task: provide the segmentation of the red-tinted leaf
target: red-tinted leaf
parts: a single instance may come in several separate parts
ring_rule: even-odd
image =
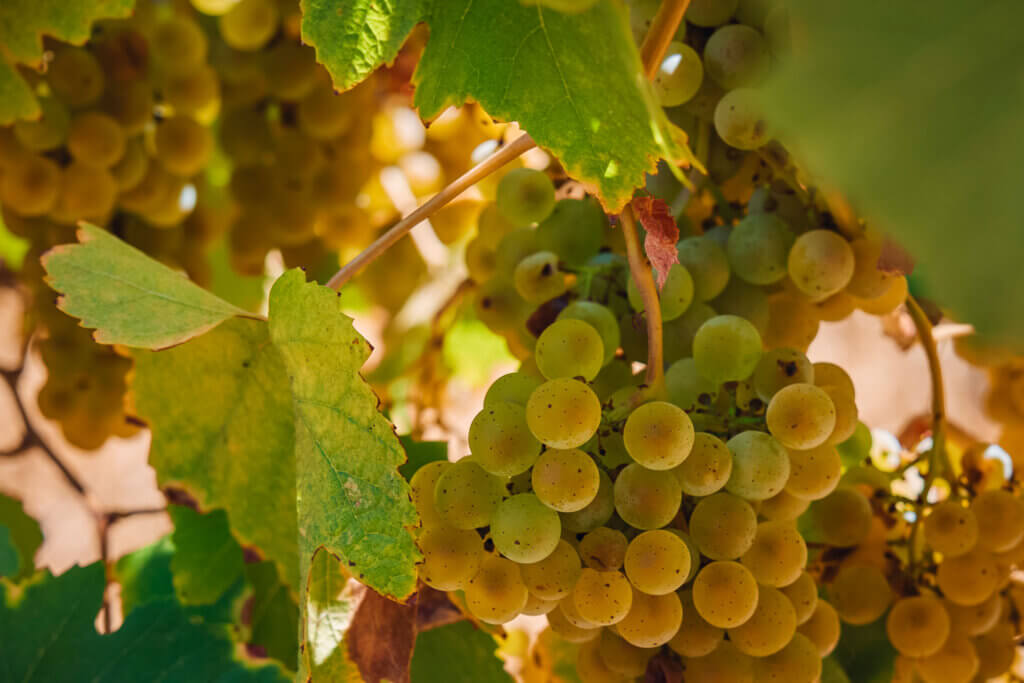
[[[647,256],[657,273],[657,282],[659,290],[663,287],[668,275],[668,271],[671,266],[679,263],[676,247],[679,237],[679,230],[667,204],[662,200],[651,197],[635,198],[632,205],[638,219],[646,231],[644,247]]]
[[[354,616],[350,629],[346,635],[349,656],[358,667],[363,679],[369,683],[385,680],[400,683],[409,681],[409,671],[416,635],[416,614],[417,610],[415,598],[407,604],[398,603],[367,588]]]

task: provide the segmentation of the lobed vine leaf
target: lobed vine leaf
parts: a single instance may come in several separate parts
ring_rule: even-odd
[[[0,561],[0,576],[6,576],[16,580],[30,575],[34,570],[34,556],[44,539],[37,521],[25,513],[21,501],[0,493],[0,528],[6,529],[7,539],[7,555],[5,561]]]
[[[4,59],[0,53],[0,125],[8,125],[20,119],[31,119],[38,118],[41,114],[41,109],[31,89],[18,72],[14,65]]]
[[[382,63],[392,61],[412,28],[423,21],[430,26],[430,37],[412,80],[416,88],[414,102],[424,118],[433,118],[449,106],[458,106],[470,99],[479,102],[488,113],[503,120],[517,120],[537,143],[557,156],[570,175],[590,186],[610,213],[621,209],[661,157],[683,158],[688,153],[677,144],[678,135],[653,100],[629,26],[624,6],[613,0],[601,0],[584,13],[568,15],[537,5],[529,6],[505,0],[420,0],[386,4],[370,0],[303,0],[303,39],[317,48],[318,60],[325,64],[340,89],[352,87]]]
[[[21,557],[17,547],[14,544],[10,530],[7,526],[0,525],[0,577],[12,576],[19,571],[21,563]]]
[[[187,507],[171,505],[168,510],[175,527],[172,537],[175,549],[171,565],[173,581],[178,598],[183,604],[200,605],[215,602],[235,583],[242,577],[244,566],[242,549],[231,534],[227,516],[224,510],[214,510],[206,514],[201,514]]]
[[[867,625],[857,626],[844,623],[842,627],[842,636],[835,650],[831,656],[850,680],[859,683],[887,683],[892,680],[897,653],[887,637],[885,626],[885,616]]]
[[[350,659],[345,638],[350,627],[360,600],[366,588],[351,579],[339,560],[321,547],[315,551],[310,561],[306,579],[306,588],[302,602],[302,652],[298,681],[329,681],[341,683],[356,683],[362,680],[355,663]]]
[[[411,665],[411,679],[417,683],[510,683],[513,679],[504,669],[504,662],[496,656],[498,645],[493,636],[481,630],[468,621],[458,622],[423,632],[418,635]]]
[[[298,606],[287,586],[281,581],[274,563],[266,561],[248,564],[245,568],[246,577],[253,590],[252,600],[248,608],[248,616],[251,632],[250,642],[263,648],[267,655],[281,661],[288,670],[296,671],[298,659]]]

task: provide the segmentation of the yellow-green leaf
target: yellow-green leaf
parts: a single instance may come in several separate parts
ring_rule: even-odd
[[[360,602],[361,592],[366,589],[352,580],[338,559],[322,548],[315,551],[311,560],[303,599],[302,634],[303,645],[298,680],[318,682],[355,683],[362,680],[355,663],[349,657],[345,638]]]

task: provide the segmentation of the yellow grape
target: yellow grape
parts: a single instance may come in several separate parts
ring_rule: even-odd
[[[559,603],[553,600],[551,601],[542,599],[537,597],[532,594],[528,594],[527,602],[520,614],[532,616],[538,616],[545,615],[556,609]]]
[[[780,521],[795,520],[807,510],[810,504],[810,500],[798,498],[784,490],[774,496],[759,502],[758,513],[766,519]]]
[[[38,101],[41,114],[39,118],[35,120],[20,119],[15,122],[13,128],[14,137],[21,146],[15,145],[18,157],[23,153],[22,146],[30,151],[41,152],[51,150],[61,146],[66,140],[69,133],[71,119],[67,107],[59,100],[53,97],[40,97]]]
[[[436,510],[445,523],[457,528],[470,529],[487,526],[504,494],[501,480],[485,471],[479,464],[468,459],[462,459],[442,471],[435,484],[434,495]]]
[[[127,140],[124,152],[121,159],[109,170],[117,183],[119,191],[123,193],[136,187],[146,175],[150,160],[143,144],[139,138],[132,138]]]
[[[216,112],[216,107],[220,97],[220,86],[217,72],[209,66],[204,64],[192,71],[169,78],[164,88],[164,99],[177,113],[201,117],[208,116]]]
[[[209,130],[191,118],[184,116],[174,116],[163,121],[158,125],[155,136],[156,156],[167,170],[176,175],[183,176],[190,176],[198,172],[206,165],[213,148],[213,141]]]
[[[817,335],[820,324],[814,305],[799,293],[785,290],[769,295],[767,303],[769,311],[767,324],[762,336],[766,348],[788,347],[805,352]]]
[[[728,641],[723,641],[716,648],[706,655],[697,657],[685,657],[683,662],[685,679],[686,683],[754,683],[754,659],[738,650],[734,644]]]
[[[746,622],[755,611],[758,601],[758,586],[752,574],[739,563],[728,561],[715,561],[705,566],[698,572],[693,585],[693,598],[696,611],[709,623],[720,628],[733,628]]]
[[[790,475],[784,490],[791,495],[808,500],[818,500],[832,493],[839,484],[842,471],[842,463],[837,449],[833,445],[824,444],[807,450],[789,449]]]
[[[849,293],[861,299],[874,299],[885,293],[893,276],[879,269],[878,264],[881,254],[882,242],[873,238],[861,238],[849,243],[855,258],[854,271],[846,288]]]
[[[917,658],[930,656],[938,651],[949,636],[951,628],[950,619],[941,600],[935,597],[922,595],[899,599],[891,609],[886,621],[886,632],[891,643],[899,652],[907,656]]]
[[[576,673],[580,679],[594,683],[627,683],[628,677],[615,672],[607,667],[600,653],[601,641],[596,639],[583,644],[578,651],[576,659]]]
[[[207,39],[201,27],[189,17],[182,15],[175,15],[157,24],[150,37],[149,48],[152,59],[159,64],[163,71],[174,74],[185,74],[193,71],[205,62],[207,53]]]
[[[79,109],[90,105],[97,101],[103,92],[105,81],[103,70],[96,58],[88,51],[82,48],[71,46],[63,46],[54,52],[54,57],[47,66],[46,80],[56,97],[73,109]]]
[[[610,478],[605,471],[599,469],[599,484],[597,493],[590,503],[579,511],[568,513],[561,513],[562,525],[564,530],[575,533],[584,533],[592,530],[606,523],[615,512],[614,489]]]
[[[977,636],[990,630],[999,620],[1002,609],[1002,601],[1000,593],[994,593],[990,598],[979,604],[971,606],[962,606],[947,600],[944,605],[951,618],[951,626],[953,631],[971,636]]]
[[[660,595],[673,592],[683,584],[690,572],[691,558],[688,548],[682,539],[668,531],[662,530],[652,530],[641,533],[630,542],[625,554],[624,565],[627,577],[638,590],[651,595]]]
[[[683,492],[692,496],[707,496],[720,490],[728,481],[732,468],[732,455],[725,443],[715,436],[705,432],[699,432],[694,435],[692,448],[687,458],[672,470],[679,481]]]
[[[527,424],[525,410],[521,405],[509,402],[502,402],[485,406],[474,418],[469,428],[468,439],[470,450],[478,464],[492,474],[505,477],[514,476],[528,470],[537,460],[541,453],[541,444],[532,434]]]
[[[765,352],[759,361],[751,378],[755,391],[762,400],[768,403],[777,392],[783,388],[792,384],[813,382],[814,375],[813,366],[805,354],[797,350],[788,348],[776,348]]]
[[[463,198],[450,203],[435,212],[429,219],[436,235],[444,244],[449,245],[455,244],[471,232],[476,223],[483,206],[480,200]]]
[[[668,644],[673,651],[685,657],[702,657],[710,653],[723,642],[723,630],[708,623],[695,608],[691,588],[678,592],[683,611],[683,618],[681,626]]]
[[[813,614],[819,601],[818,592],[818,587],[813,577],[803,570],[797,580],[780,589],[793,604],[795,611],[798,625],[806,622]]]
[[[534,304],[540,304],[562,295],[568,288],[565,274],[558,266],[558,256],[551,251],[539,251],[523,257],[513,269],[513,281],[517,292],[527,301]],[[592,364],[591,352],[582,358],[576,362]],[[592,341],[588,338],[585,343],[588,348]],[[571,373],[559,376],[576,376]]]
[[[269,93],[281,99],[288,101],[297,101],[309,94],[317,83],[319,69],[313,48],[291,41],[280,41],[265,53],[264,72]]]
[[[997,625],[988,632],[977,637],[973,641],[979,660],[979,670],[977,675],[980,680],[987,680],[1001,675],[1007,672],[1013,664],[1017,653],[1014,627],[1008,623],[1003,623]]]
[[[583,629],[600,629],[599,625],[586,618],[579,612],[578,607],[575,602],[573,593],[560,601],[558,611],[568,622],[577,627]]]
[[[766,521],[759,524],[751,546],[740,558],[740,562],[749,569],[760,584],[777,587],[787,586],[799,578],[807,562],[807,548],[806,543],[793,522]]]
[[[634,460],[648,469],[657,470],[671,469],[683,463],[690,454],[695,438],[694,427],[688,415],[680,408],[671,403],[660,401],[653,401],[637,407],[627,418],[623,431],[623,441],[626,449]]]
[[[601,571],[614,571],[623,567],[629,542],[625,535],[620,531],[606,527],[599,527],[585,535],[579,542],[578,551],[585,565],[591,568]]]
[[[835,232],[828,230],[812,230],[802,234],[797,238],[788,255],[788,272],[793,283],[805,294],[815,299],[819,299],[833,295],[843,289],[849,282],[853,275],[855,264],[854,252],[845,238]]]
[[[603,629],[601,634],[599,651],[601,659],[610,670],[621,675],[635,677],[642,676],[646,670],[648,662],[658,650],[654,648],[639,647],[628,642],[608,629]]]
[[[998,568],[991,554],[979,548],[976,548],[970,552],[956,557],[945,558],[939,565],[937,576],[938,585],[947,599],[957,604],[968,606],[980,604],[989,598],[998,587],[999,579]]]
[[[506,374],[496,379],[489,387],[484,398],[484,406],[507,401],[525,407],[530,395],[544,380],[526,372],[519,371]]]
[[[560,512],[573,512],[581,510],[591,503],[598,493],[600,482],[599,470],[591,457],[586,453],[577,449],[563,450],[549,449],[542,453],[533,466],[531,477],[534,492],[544,504]]]
[[[870,530],[873,513],[869,502],[865,496],[855,488],[843,486],[838,488],[827,496],[812,503],[807,513],[818,527],[825,543],[839,547],[850,547],[858,544],[866,538]]]
[[[67,142],[68,151],[75,160],[90,166],[107,168],[115,164],[125,152],[125,138],[119,123],[108,115],[93,111],[77,114],[71,122]]]
[[[842,620],[853,625],[863,625],[874,621],[884,614],[892,600],[892,592],[885,577],[877,567],[856,565],[843,567],[837,575],[828,591],[831,603]]]
[[[537,341],[534,357],[538,367],[543,375],[550,380],[561,378],[581,377],[587,381],[593,380],[601,369],[605,358],[603,343],[597,331],[588,323],[578,319],[566,318],[555,321],[543,331]],[[517,286],[522,295],[522,289]]]
[[[806,450],[821,445],[832,433],[836,424],[836,409],[831,399],[825,391],[811,384],[799,383],[784,387],[775,393],[768,405],[766,416],[766,423],[769,430],[783,445],[789,448]]]
[[[241,0],[219,18],[219,29],[222,37],[228,45],[238,50],[257,50],[265,45],[273,36],[277,29],[279,18],[279,11],[274,0]]]
[[[822,667],[822,661],[814,644],[801,633],[796,633],[786,646],[772,655],[754,660],[755,680],[759,683],[813,683],[820,678]]]
[[[833,404],[836,417],[835,426],[825,443],[832,445],[840,444],[850,438],[857,428],[859,415],[857,406],[852,393],[847,393],[837,386],[833,385],[825,385],[820,387],[827,393]]]
[[[870,299],[853,298],[858,308],[871,315],[882,316],[893,312],[906,301],[908,294],[908,284],[905,276],[893,276],[885,290],[880,296]]]
[[[415,472],[410,480],[410,485],[412,500],[421,520],[424,529],[445,524],[435,506],[434,495],[437,481],[443,471],[452,465],[448,460],[428,462]]]
[[[851,397],[855,395],[855,389],[852,380],[846,371],[836,364],[829,362],[817,362],[813,364],[814,374],[814,384],[819,387],[836,386],[842,393],[850,395]]]
[[[751,656],[762,657],[778,652],[791,640],[796,630],[796,618],[793,606],[789,599],[777,589],[769,586],[761,585],[758,590],[758,602],[753,614],[741,625],[728,629],[729,639],[743,652]]]
[[[673,592],[661,595],[651,595],[638,591],[634,591],[631,606],[627,615],[616,626],[617,632],[628,642],[638,647],[649,648],[659,647],[669,642],[679,629],[683,618],[682,607],[678,595]]]
[[[857,308],[860,301],[845,291],[840,291],[822,300],[814,302],[813,306],[817,316],[821,321],[828,322],[838,322],[846,319]]]
[[[531,431],[541,442],[550,447],[566,449],[579,447],[591,438],[596,431],[601,419],[601,404],[595,393],[585,384],[569,377],[546,381],[531,394],[526,407],[527,421]]]
[[[978,522],[978,546],[993,552],[1004,552],[1010,550],[1024,539],[1024,502],[1007,490],[986,490],[973,499],[971,508]]]
[[[798,626],[797,630],[809,639],[816,647],[820,656],[824,658],[834,650],[839,641],[841,628],[838,615],[832,605],[824,600],[819,600],[813,612],[808,620]]]
[[[547,613],[546,618],[552,631],[568,642],[577,643],[587,642],[599,637],[603,629],[594,625],[583,627],[576,625],[567,618],[563,610],[563,606],[572,601],[570,597],[562,600],[555,609]]]
[[[560,539],[554,551],[541,561],[520,566],[523,581],[532,594],[544,600],[559,600],[570,594],[581,571],[580,559],[575,549],[566,541]]]
[[[731,493],[749,500],[763,500],[771,497],[783,490],[790,474],[790,464],[788,452],[773,436],[760,431],[746,430],[729,439],[727,445],[733,456],[733,467],[725,489]]]
[[[924,541],[935,550],[947,557],[952,557],[964,554],[974,547],[978,539],[978,521],[972,509],[952,500],[946,500],[931,507],[930,512],[923,520]]]
[[[939,651],[916,661],[916,669],[918,674],[925,683],[969,683],[974,680],[975,675],[980,667],[978,652],[970,639],[963,635],[953,634],[946,641]]]
[[[59,221],[71,223],[84,218],[100,220],[113,209],[118,193],[118,187],[114,178],[107,170],[90,167],[78,162],[74,162],[64,168],[60,183],[61,192],[53,212]]]
[[[736,559],[749,550],[754,541],[758,529],[756,513],[749,503],[740,497],[724,492],[720,492],[700,500],[693,510],[689,522],[691,536],[702,554],[714,560]]]
[[[462,530],[446,526],[437,526],[426,528],[416,541],[425,558],[418,569],[419,577],[428,585],[439,590],[450,591],[463,589],[480,569],[485,556],[482,540],[475,530]]]
[[[479,571],[469,582],[465,589],[466,604],[471,613],[482,621],[492,624],[502,624],[517,616],[526,605],[528,597],[528,592],[520,577],[518,566],[510,560],[494,555],[488,555],[484,560]]]
[[[634,463],[620,471],[614,483],[614,499],[615,509],[624,522],[638,529],[655,529],[667,525],[675,516],[681,504],[682,493],[680,485],[675,476],[646,469]]]
[[[540,561],[552,553],[560,540],[561,524],[558,513],[546,506],[533,493],[521,493],[506,499],[497,505],[490,521],[490,533],[496,549],[511,560],[521,564],[526,564]]]
[[[26,154],[21,157],[0,176],[0,202],[17,214],[24,216],[35,216],[44,214],[51,210],[57,202],[61,187],[61,172],[56,163],[45,157]]]
[[[633,602],[633,590],[625,576],[619,571],[599,571],[589,568],[584,568],[579,576],[571,597],[580,616],[587,621],[597,625],[607,626],[622,621],[626,616]]]

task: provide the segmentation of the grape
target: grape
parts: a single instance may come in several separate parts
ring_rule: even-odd
[[[756,581],[749,571],[739,563],[728,561],[716,561],[705,566],[698,572],[693,585],[693,599],[696,610],[709,624],[721,628],[733,628],[746,622],[755,611],[758,601],[758,587]]]
[[[684,16],[687,22],[694,25],[704,27],[715,27],[726,23],[735,12],[740,0],[692,0],[687,6]]]
[[[690,454],[694,441],[694,428],[689,416],[680,408],[670,403],[662,401],[652,401],[636,408],[627,418],[623,431],[623,439],[626,450],[634,460],[648,469],[659,470],[671,469],[682,463]]]
[[[730,90],[740,87],[756,85],[765,79],[770,65],[767,43],[756,29],[739,24],[730,24],[719,28],[710,36],[704,48],[703,57],[704,66],[709,77],[725,89]]]
[[[972,501],[971,508],[977,520],[978,533],[977,542],[980,547],[993,552],[1004,552],[1010,550],[1024,539],[1024,503],[1007,490],[989,490],[981,493]]]
[[[174,116],[159,123],[155,136],[156,156],[169,172],[182,176],[190,176],[198,172],[206,165],[212,150],[213,142],[209,130],[194,120],[184,116]]]
[[[749,321],[762,334],[768,328],[770,311],[767,296],[762,288],[750,284],[738,277],[731,277],[724,291],[710,302],[715,311],[721,314],[727,314],[739,316]]]
[[[952,631],[972,636],[980,635],[987,632],[994,627],[999,620],[1003,608],[1000,593],[994,593],[988,599],[979,604],[971,606],[964,606],[948,601],[943,604],[950,617]]]
[[[669,269],[667,278],[659,293],[659,302],[663,321],[669,321],[674,320],[683,314],[693,301],[694,287],[692,278],[687,270],[681,265],[674,264]],[[628,280],[627,293],[630,304],[636,312],[643,312],[645,308],[643,300],[633,277]]]
[[[112,210],[117,197],[118,187],[112,175],[107,170],[88,167],[78,162],[74,162],[64,168],[60,181],[60,193],[54,213],[61,221],[71,223],[83,218],[100,220]]]
[[[901,653],[910,657],[926,657],[937,652],[950,634],[950,619],[940,599],[930,596],[915,596],[903,598],[895,602],[886,620],[886,631],[892,645]]]
[[[884,293],[872,299],[863,299],[851,297],[857,306],[866,313],[878,316],[886,315],[893,312],[906,301],[908,294],[908,287],[907,278],[902,276],[893,276],[890,281]]]
[[[560,538],[561,524],[557,513],[542,503],[535,494],[523,493],[511,497],[498,504],[490,521],[490,533],[496,549],[511,560],[521,564],[526,564],[542,560],[553,552]]]
[[[547,381],[536,389],[530,396],[526,408],[527,421],[531,431],[543,443],[552,448],[570,449],[580,446],[588,441],[596,431],[601,419],[600,401],[590,388],[575,379],[561,378]]]
[[[796,620],[798,625],[802,624],[811,618],[819,601],[818,594],[818,588],[813,577],[803,570],[795,581],[780,589],[793,604],[796,615]]]
[[[502,237],[496,248],[496,267],[498,272],[513,277],[516,267],[526,258],[539,251],[535,230],[528,228],[517,228]]]
[[[691,514],[689,525],[691,536],[702,554],[714,560],[729,560],[738,558],[750,548],[754,540],[757,529],[757,522],[755,510],[743,499],[729,493],[721,492],[707,497],[698,502]]]
[[[531,616],[539,616],[548,614],[558,607],[558,601],[554,601],[544,600],[528,593],[527,602],[520,613]]]
[[[490,328],[496,330],[504,330],[515,327],[516,321],[524,319],[527,304],[519,297],[510,281],[500,277],[496,277],[485,283],[478,292],[476,303],[476,311],[481,320]]]
[[[283,100],[297,101],[303,98],[312,91],[320,74],[313,49],[294,42],[282,41],[266,52],[263,71],[269,93]]]
[[[61,186],[61,173],[57,164],[47,158],[26,153],[0,175],[0,202],[17,214],[24,216],[34,216],[44,214],[51,210],[57,201]]]
[[[576,669],[575,674],[582,680],[591,681],[595,683],[625,683],[626,678],[608,668],[603,659],[599,650],[601,641],[596,639],[581,646],[576,656]],[[543,2],[548,2],[552,0],[533,0],[539,4]],[[562,0],[553,0],[555,3]]]
[[[767,426],[772,435],[788,448],[803,450],[811,449],[824,443],[836,428],[836,409],[828,394],[822,389],[811,384],[799,383],[787,386],[779,390],[772,398],[768,406],[766,417]]]
[[[772,8],[775,3],[771,0],[740,0],[735,14],[735,18],[739,23],[759,29],[763,27],[766,16]]]
[[[560,539],[555,548],[547,557],[535,563],[525,564],[520,567],[523,582],[532,594],[544,600],[559,600],[570,594],[581,571],[580,559],[575,549],[566,541]]]
[[[809,619],[800,625],[797,630],[816,646],[819,656],[823,658],[832,653],[838,643],[840,635],[840,625],[838,616],[831,604],[823,600],[818,600]]]
[[[511,223],[502,215],[495,204],[491,201],[481,211],[477,223],[477,231],[478,237],[487,247],[496,248],[507,235],[518,230],[518,226]],[[534,240],[538,239],[536,231],[527,231],[526,235],[531,235]]]
[[[204,64],[191,71],[168,78],[163,91],[165,102],[173,108],[176,113],[202,117],[216,111],[216,105],[219,100],[219,81],[217,72],[212,68]]]
[[[502,624],[517,616],[525,606],[528,598],[528,592],[520,577],[519,568],[514,562],[496,555],[489,555],[484,559],[479,571],[469,582],[465,589],[466,604],[470,612],[482,621],[492,624]]]
[[[977,680],[989,680],[1007,672],[1014,663],[1017,651],[1013,626],[1009,624],[999,624],[990,631],[974,639],[973,643],[979,659],[979,670],[977,674]]]
[[[923,519],[923,527],[925,542],[935,550],[947,557],[952,557],[964,554],[972,549],[978,541],[978,521],[972,509],[961,505],[959,502],[948,500],[932,506],[930,514]]]
[[[355,112],[351,99],[337,92],[327,84],[315,85],[299,102],[297,112],[299,126],[306,135],[319,140],[332,140],[343,134],[352,126]],[[430,217],[436,232],[441,232],[438,228],[438,223],[444,223],[446,215],[444,209]],[[460,206],[467,202],[454,202],[451,206]]]
[[[582,377],[588,381],[595,378],[603,364],[605,355],[600,335],[592,326],[581,320],[567,318],[557,320],[546,328],[538,339],[535,352],[535,359],[538,367],[544,376],[551,380],[562,378]]]
[[[725,488],[729,492],[750,500],[763,500],[771,497],[783,490],[790,473],[789,455],[779,442],[769,434],[748,430],[736,435],[726,443],[733,456],[733,468]]]
[[[678,41],[671,41],[652,83],[655,95],[660,105],[664,107],[673,107],[681,105],[692,99],[700,89],[704,76],[704,69],[700,56],[690,46]]]
[[[819,679],[822,669],[822,662],[815,645],[801,633],[796,633],[791,641],[781,650],[771,655],[754,660],[755,682],[760,683],[813,683]]]
[[[754,683],[754,660],[737,649],[734,644],[728,641],[724,641],[708,654],[698,657],[688,657],[684,659],[685,674],[687,683]]]
[[[760,585],[758,591],[758,601],[753,614],[742,624],[728,630],[730,640],[743,652],[752,656],[763,657],[779,651],[791,640],[796,630],[796,618],[793,606],[786,596],[773,586]]]
[[[539,304],[559,296],[567,290],[565,275],[558,267],[558,258],[556,254],[546,251],[540,251],[527,256],[515,267],[513,275],[516,290],[527,302]]]
[[[843,237],[829,230],[811,230],[799,236],[793,244],[788,257],[788,272],[794,284],[805,294],[815,299],[820,299],[833,295],[847,286],[854,273],[854,251]]]
[[[779,521],[788,520],[795,520],[807,510],[810,504],[810,500],[798,498],[783,490],[782,492],[760,502],[758,509],[759,514],[766,519]]]
[[[56,97],[73,109],[86,107],[96,102],[103,92],[105,80],[101,65],[91,53],[80,47],[64,46],[54,52],[54,56],[47,68],[46,76],[47,82]]]
[[[769,141],[768,127],[761,115],[757,95],[754,91],[748,88],[738,88],[728,92],[719,100],[714,110],[714,123],[715,129],[721,139],[728,144],[738,149],[747,150],[757,149]]]
[[[802,383],[813,383],[814,375],[813,366],[805,354],[797,350],[789,348],[775,348],[764,353],[754,371],[752,381],[755,390],[760,398],[767,403],[771,401],[772,397],[780,390],[790,385]]]
[[[814,306],[804,295],[791,291],[783,291],[768,297],[769,314],[767,326],[762,336],[766,347],[773,348],[786,346],[805,351],[817,335],[819,323]]]
[[[133,138],[127,141],[124,153],[121,159],[109,170],[117,183],[120,192],[125,192],[137,186],[145,176],[149,165],[149,157],[141,141],[137,138]]]
[[[818,500],[832,493],[840,482],[842,463],[839,453],[833,445],[823,445],[809,450],[789,450],[790,476],[786,484],[785,492],[802,499]]]
[[[165,73],[177,75],[193,72],[205,62],[208,48],[206,37],[199,25],[189,17],[176,15],[158,23],[152,32],[149,44],[150,55]]]
[[[541,443],[534,438],[526,422],[525,411],[522,406],[509,402],[499,402],[486,406],[474,419],[470,426],[468,437],[469,447],[477,463],[491,474],[506,477],[512,476],[526,471],[534,464],[541,452]]]
[[[445,470],[451,466],[450,462],[446,460],[428,462],[415,472],[410,481],[411,494],[413,503],[416,508],[424,528],[440,526],[445,523],[435,507],[434,494],[438,479]]]
[[[618,571],[600,571],[589,568],[583,568],[571,596],[580,617],[594,624],[607,626],[618,622],[625,618],[633,602],[633,591],[626,577]]]
[[[835,386],[840,393],[847,394],[852,397],[856,394],[852,380],[846,372],[839,366],[833,363],[825,362],[817,362],[813,364],[814,372],[814,385],[821,387]]]
[[[599,487],[595,498],[585,507],[578,511],[570,513],[561,513],[562,525],[565,530],[576,533],[584,533],[592,530],[606,523],[611,517],[615,510],[613,487],[612,481],[604,471],[599,471]]]
[[[859,416],[857,407],[852,394],[846,393],[839,387],[834,384],[821,387],[829,396],[836,411],[836,421],[834,429],[826,440],[826,444],[837,445],[852,437],[857,427]]]
[[[446,526],[427,528],[416,541],[425,558],[419,568],[419,576],[424,583],[439,590],[451,591],[463,589],[480,569],[485,556],[482,540],[475,530],[461,530]]]
[[[614,496],[615,508],[621,518],[628,524],[638,529],[655,529],[665,526],[674,518],[680,507],[682,493],[678,480],[670,474],[665,474],[644,468],[638,464],[630,464],[620,471],[614,483]]]
[[[762,351],[760,336],[752,324],[744,319],[733,315],[720,315],[709,320],[702,325],[695,336],[693,344],[694,359],[697,369],[705,378],[720,383],[743,380],[751,374],[759,361]]]
[[[863,238],[852,241],[850,246],[854,256],[854,268],[853,273],[846,287],[846,291],[858,298],[865,299],[874,299],[884,294],[888,288],[893,276],[879,269],[878,265],[881,254],[882,243],[874,239]]]
[[[678,596],[673,592],[661,595],[650,595],[634,590],[631,608],[625,618],[617,624],[616,629],[625,640],[637,647],[652,648],[666,644],[677,633],[683,618],[682,607]]]
[[[552,213],[555,205],[554,187],[548,176],[539,171],[526,168],[519,168],[509,171],[499,182],[497,191],[496,204],[502,215],[511,223],[523,226],[543,221]]]
[[[753,543],[740,559],[741,563],[749,569],[759,584],[778,587],[787,586],[799,578],[807,562],[807,545],[793,522],[766,521],[758,524]]]
[[[939,651],[932,655],[916,661],[916,668],[917,672],[925,683],[970,683],[979,669],[980,665],[978,654],[972,641],[964,635],[953,634],[946,641]]]
[[[728,260],[733,273],[746,282],[758,285],[765,285],[775,283],[786,276],[787,268],[787,257],[794,240],[794,236],[786,224],[774,214],[767,213],[749,214],[735,226],[729,236],[727,246]]]
[[[90,111],[76,115],[72,122],[68,133],[67,146],[72,157],[77,161],[87,165],[102,168],[110,167],[121,158],[125,150],[125,140],[123,132],[116,120],[105,114]]]
[[[276,33],[279,19],[279,11],[273,0],[240,0],[228,11],[220,16],[218,25],[222,37],[229,46],[238,50],[250,51],[257,50],[264,46]]]
[[[536,230],[537,242],[541,249],[557,254],[559,260],[574,266],[583,266],[593,257],[597,255],[601,247],[607,225],[607,219],[597,200],[592,197],[581,199],[562,199],[556,203],[550,215],[539,224]]]
[[[585,452],[575,449],[565,450],[549,449],[543,452],[533,466],[531,478],[533,489],[537,496],[545,505],[560,512],[575,512],[583,509],[593,501],[597,494],[600,483],[599,470],[591,457]]]
[[[789,9],[784,4],[780,4],[775,7],[765,16],[764,27],[764,34],[768,42],[772,54],[778,58],[788,56],[791,50],[791,30],[789,16]]]
[[[697,369],[697,365],[693,358],[684,358],[672,364],[665,373],[666,388],[671,402],[681,408],[690,411],[700,406],[710,406],[718,395],[718,384],[704,377]]]
[[[437,480],[434,494],[436,510],[445,523],[460,529],[472,529],[488,525],[503,495],[501,480],[485,471],[479,464],[471,460],[463,459],[444,469]]]
[[[612,312],[606,307],[598,303],[587,301],[575,301],[567,306],[558,316],[558,320],[573,319],[583,321],[595,329],[599,334],[604,352],[603,365],[611,361],[620,345],[620,333],[617,320]]]
[[[701,302],[694,302],[688,308],[684,314],[663,324],[663,340],[664,348],[663,352],[665,363],[671,364],[683,358],[692,356],[693,340],[700,327],[706,322],[718,314],[711,307]]]
[[[829,590],[830,601],[841,619],[849,624],[862,625],[875,621],[886,611],[892,599],[892,592],[885,577],[877,567],[853,565],[844,567],[838,573]]]
[[[559,602],[558,607],[547,614],[548,623],[552,631],[564,640],[574,643],[582,643],[594,640],[601,635],[602,629],[592,624],[587,627],[578,626],[570,621],[566,616],[564,606],[571,603],[571,596]]]
[[[823,299],[815,301],[813,305],[816,317],[825,322],[838,322],[847,318],[858,306],[858,300],[843,290]]]
[[[872,515],[870,503],[862,493],[854,488],[842,486],[823,498],[812,503],[808,512],[810,519],[818,526],[823,540],[826,544],[839,547],[848,547],[856,545],[865,539],[870,530]]]
[[[657,651],[653,648],[644,648],[633,645],[615,634],[610,630],[606,629],[601,634],[599,651],[601,659],[611,671],[626,676],[637,677],[643,675],[646,670],[648,662]]]
[[[732,469],[732,455],[725,444],[716,436],[703,432],[697,432],[694,437],[693,447],[687,459],[672,470],[678,479],[683,492],[692,496],[708,496],[722,489],[728,480]]]
[[[612,571],[620,569],[623,565],[629,543],[624,534],[620,531],[606,527],[600,527],[585,535],[579,542],[578,550],[585,565],[591,568],[601,571]]]
[[[691,561],[690,554],[685,542],[676,535],[664,530],[652,530],[641,533],[630,542],[625,554],[625,573],[636,589],[650,595],[662,595],[674,591],[681,586],[689,574]]]
[[[945,559],[938,565],[937,582],[945,597],[954,603],[965,606],[977,605],[988,599],[997,588],[999,580],[998,569],[991,554],[979,548],[977,548],[966,554]]]
[[[678,592],[683,611],[683,620],[679,629],[668,644],[673,651],[685,657],[703,657],[717,648],[723,641],[723,630],[708,623],[697,611],[694,605],[692,591],[689,589]]]
[[[14,123],[13,129],[14,135],[20,145],[32,151],[42,152],[54,149],[63,145],[69,133],[70,121],[70,115],[65,105],[59,100],[53,97],[40,97],[38,102],[41,113],[39,118],[35,120],[19,120]]]

